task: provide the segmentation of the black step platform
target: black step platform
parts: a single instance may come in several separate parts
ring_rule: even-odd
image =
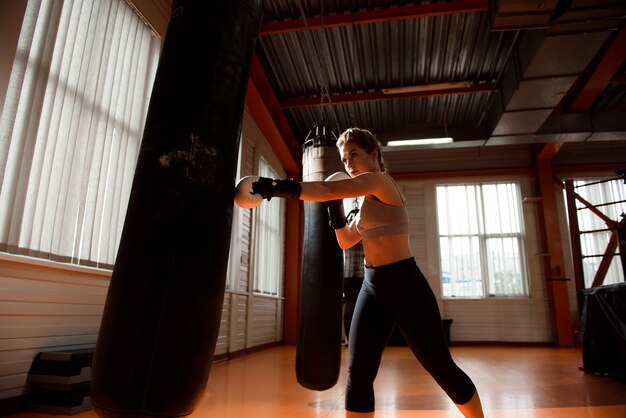
[[[29,397],[29,409],[33,411],[64,415],[73,415],[88,410],[92,408],[89,398],[89,390],[94,348],[48,352],[42,352],[37,354],[29,372],[28,381],[31,386]]]

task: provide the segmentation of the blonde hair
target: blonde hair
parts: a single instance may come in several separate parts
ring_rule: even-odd
[[[341,148],[347,143],[354,143],[360,148],[361,148],[369,154],[372,154],[376,149],[378,152],[378,161],[380,168],[383,173],[388,172],[382,155],[382,146],[380,142],[373,133],[368,130],[354,127],[355,128],[349,128],[340,135],[336,143],[337,148]]]

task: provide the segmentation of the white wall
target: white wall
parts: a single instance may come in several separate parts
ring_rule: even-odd
[[[0,254],[0,399],[19,396],[25,393],[27,375],[33,360],[38,352],[69,349],[89,348],[94,347],[96,341],[111,273],[107,271],[90,268],[74,266],[25,257]]]
[[[491,176],[487,178],[447,178],[443,181],[404,181],[400,182],[406,197],[411,223],[410,244],[418,264],[427,278],[438,300],[443,318],[453,319],[451,330],[451,341],[521,342],[548,343],[553,341],[553,336],[539,245],[539,229],[535,204],[523,204],[523,213],[525,225],[527,264],[530,283],[530,298],[486,299],[443,299],[442,295],[435,200],[435,185],[443,183],[507,180],[520,181],[522,197],[532,196],[530,179],[519,176],[514,176],[498,178]]]

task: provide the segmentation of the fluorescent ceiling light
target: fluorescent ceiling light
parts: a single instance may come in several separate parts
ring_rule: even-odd
[[[448,137],[442,137],[440,138],[432,138],[418,139],[396,140],[387,142],[387,146],[407,146],[424,145],[441,144],[452,143],[454,138]]]

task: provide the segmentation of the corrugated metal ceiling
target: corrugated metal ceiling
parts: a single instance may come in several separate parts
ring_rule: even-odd
[[[489,94],[439,96],[415,99],[389,100],[332,104],[333,95],[373,92],[389,88],[427,84],[469,81],[477,83],[494,82],[505,63],[506,52],[510,49],[514,37],[512,32],[489,32],[488,13],[467,13],[328,28],[307,30],[261,37],[258,56],[279,99],[320,97],[317,107],[285,109],[297,138],[305,138],[309,128],[320,121],[322,107],[327,120],[336,131],[358,125],[383,133],[428,127],[465,126],[478,119],[487,106]],[[318,2],[303,2],[304,18],[293,1],[266,1],[266,10],[272,11],[265,19],[289,18],[305,20],[322,12]],[[402,5],[408,2],[353,2],[327,2],[324,6],[326,13],[335,14],[341,12]],[[321,106],[321,95],[330,96],[331,103]],[[354,3],[364,3],[358,9]]]
[[[530,52],[519,48],[520,38],[529,30],[512,27],[507,30],[492,31],[493,18],[502,18],[496,10],[489,11],[488,0],[423,1],[419,2],[384,0],[353,1],[341,0],[264,0],[264,25],[292,23],[300,30],[289,29],[272,33],[262,32],[257,49],[257,55],[297,141],[302,142],[312,126],[320,122],[323,114],[327,123],[337,132],[352,126],[366,127],[379,134],[382,139],[450,134],[460,140],[481,139],[487,142],[497,120],[493,115],[494,102],[502,101],[501,82],[514,68],[506,67],[507,61],[522,61]],[[568,26],[551,27],[552,31],[570,33],[586,29],[572,26],[572,16],[601,16],[606,21],[606,14],[619,23],[600,28],[611,33],[610,40],[623,31],[626,1],[600,0],[589,5],[589,1],[574,0],[553,5],[553,19],[568,17]],[[621,65],[590,111],[626,111],[625,66]],[[470,81],[474,87],[465,94],[434,92],[422,97],[409,98],[382,94],[383,89]],[[366,14],[375,18],[373,23],[364,23],[358,20]],[[568,3],[569,7],[565,13],[557,8]],[[591,62],[585,73],[594,75]],[[337,23],[339,17],[348,19],[348,23]],[[410,14],[425,10],[423,17]],[[379,18],[390,14],[394,17],[387,20]],[[430,13],[434,10],[448,10],[443,13]],[[503,0],[495,3],[511,3],[513,0]],[[621,56],[622,63],[626,55],[625,51]]]

